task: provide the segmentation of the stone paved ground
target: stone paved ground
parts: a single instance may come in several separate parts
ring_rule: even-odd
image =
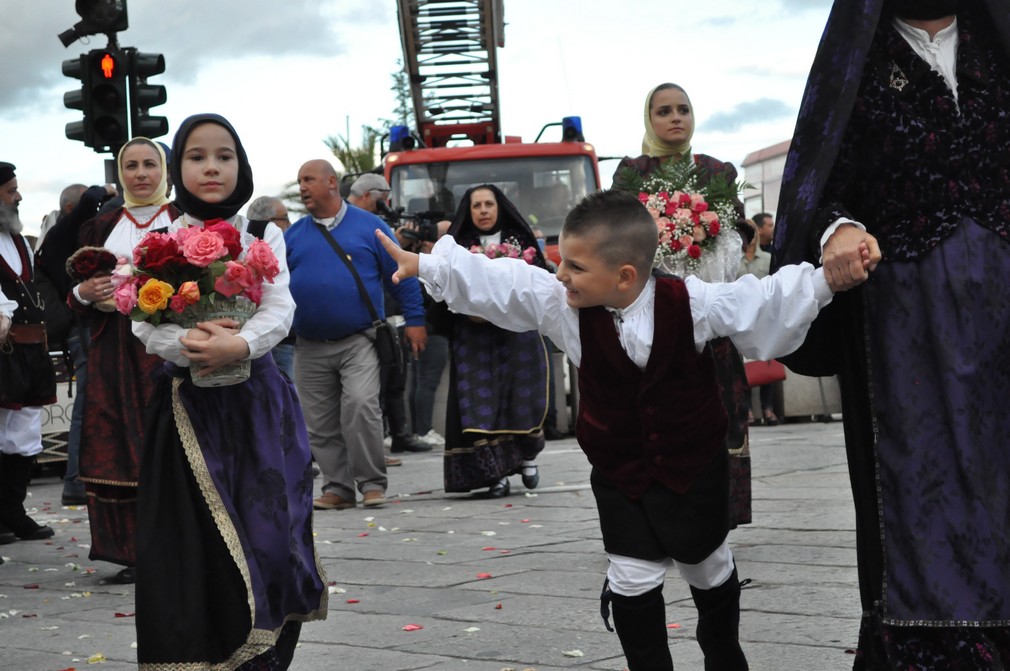
[[[618,638],[602,627],[597,600],[605,568],[586,462],[572,439],[549,443],[541,461],[542,486],[527,494],[516,477],[510,499],[477,500],[441,492],[441,454],[405,455],[403,467],[390,469],[391,503],[380,509],[321,512],[316,515],[317,549],[332,583],[329,619],[304,626],[293,670],[411,671],[475,671],[584,669],[618,671],[624,668]],[[776,671],[842,671],[851,668],[859,612],[851,500],[847,485],[841,423],[753,428],[754,523],[730,534],[741,575],[754,581],[743,593],[742,636],[752,669]],[[21,542],[0,547],[6,563],[0,567],[0,669],[7,671],[120,670],[135,669],[133,588],[101,584],[117,567],[87,560],[89,536],[85,510],[59,506],[60,481],[52,475],[39,478],[31,488],[36,517],[58,530],[54,542]],[[671,646],[677,670],[702,670],[701,654],[693,637],[695,614],[686,585],[674,576],[667,583],[668,620]],[[410,623],[424,628],[405,632]]]

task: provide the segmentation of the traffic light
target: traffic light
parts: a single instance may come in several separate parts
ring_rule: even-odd
[[[146,78],[165,72],[165,60],[163,54],[143,53],[130,48],[128,53],[129,69],[131,136],[135,137],[139,136],[153,138],[168,134],[168,121],[165,116],[150,116],[150,108],[163,104],[168,100],[165,85],[149,85]]]
[[[58,37],[63,45],[67,47],[76,40],[86,36],[104,33],[111,33],[125,31],[128,27],[126,0],[76,0],[75,10],[82,20],[69,29],[59,34]]]
[[[91,88],[90,77],[90,70],[87,66],[88,58],[85,54],[76,58],[63,61],[62,66],[63,75],[81,80],[81,86],[78,90],[69,91],[64,94],[64,104],[66,108],[83,111],[83,120],[67,123],[65,132],[68,139],[82,142],[87,146],[92,146],[90,134],[90,114],[88,94]]]
[[[98,152],[109,150],[114,152],[129,140],[129,110],[127,104],[128,80],[125,54],[118,50],[93,50],[87,54],[88,84],[85,105],[90,108],[90,114],[86,113],[90,123],[91,146]]]

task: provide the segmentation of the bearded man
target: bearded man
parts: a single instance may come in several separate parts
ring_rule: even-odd
[[[33,258],[30,246],[21,234],[22,226],[18,213],[20,198],[14,165],[0,161],[0,296],[17,304],[8,317],[3,308],[4,300],[0,300],[0,365],[0,542],[13,540],[10,534],[22,540],[41,540],[55,535],[51,527],[39,525],[27,515],[24,504],[36,456],[42,450],[41,431],[41,406],[55,402],[55,376],[46,341],[43,302],[33,284]]]

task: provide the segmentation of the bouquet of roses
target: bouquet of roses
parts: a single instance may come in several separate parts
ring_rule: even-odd
[[[732,227],[738,217],[735,205],[736,195],[742,186],[728,184],[717,176],[713,176],[704,187],[700,187],[697,169],[691,160],[664,164],[645,179],[630,169],[621,175],[622,182],[638,192],[639,199],[654,218],[660,234],[655,265],[680,275],[697,274],[703,263],[712,260],[704,257],[719,254],[734,246],[739,248],[741,240]]]
[[[257,237],[243,254],[240,232],[226,221],[218,219],[205,222],[203,227],[185,227],[168,234],[155,232],[148,233],[133,250],[133,267],[118,283],[114,296],[117,309],[135,321],[146,321],[156,325],[165,319],[230,301],[237,297],[245,297],[257,306],[261,303],[264,281],[272,283],[279,272],[278,260],[267,243]]]
[[[527,264],[534,264],[537,254],[537,249],[531,246],[523,249],[518,241],[514,238],[507,238],[499,243],[490,243],[485,246],[478,245],[474,245],[470,247],[469,251],[476,254],[482,254],[492,259],[499,258],[522,258]]]
[[[111,275],[128,263],[125,258],[117,256],[106,248],[90,246],[86,246],[79,249],[70,256],[65,265],[66,271],[71,279],[76,283],[81,283],[96,276]],[[116,305],[113,299],[94,302],[94,307],[102,311],[111,312],[116,310]]]

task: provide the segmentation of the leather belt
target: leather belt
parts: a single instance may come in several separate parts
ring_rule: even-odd
[[[39,344],[46,343],[45,323],[39,323],[37,324],[13,324],[10,328],[7,337],[7,341],[22,345]]]

